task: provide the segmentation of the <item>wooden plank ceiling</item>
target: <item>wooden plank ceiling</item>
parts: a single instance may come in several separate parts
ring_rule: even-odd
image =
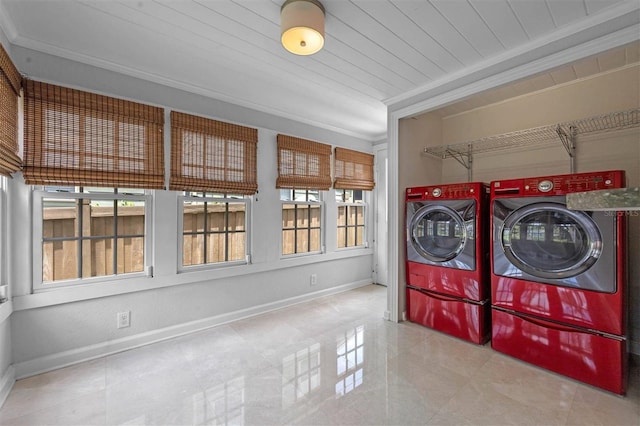
[[[308,57],[299,57],[286,52],[280,44],[279,16],[282,0],[47,0],[0,0],[0,25],[13,45],[35,50],[102,67],[373,141],[383,138],[386,133],[386,103],[427,86],[497,63],[514,52],[525,53],[529,46],[549,45],[549,52],[553,54],[553,43],[561,39],[576,45],[607,33],[638,24],[638,0],[322,0],[326,10],[326,41],[323,51]],[[638,61],[638,44],[622,47],[601,57],[587,58],[563,68],[444,108],[440,114],[449,115],[474,107]]]

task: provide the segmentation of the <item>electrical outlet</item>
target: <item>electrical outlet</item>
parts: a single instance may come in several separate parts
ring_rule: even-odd
[[[315,286],[317,283],[317,274],[311,274],[310,277],[310,284],[311,286]]]
[[[130,326],[130,311],[123,311],[125,312],[121,312],[117,313],[117,328],[125,328]]]

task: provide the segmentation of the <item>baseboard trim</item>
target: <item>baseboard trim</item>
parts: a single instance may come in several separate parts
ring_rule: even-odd
[[[0,379],[0,409],[3,406],[16,380],[15,376],[15,372],[14,367],[10,365],[5,371]]]
[[[371,280],[367,279],[289,298],[207,318],[147,332],[123,338],[53,354],[14,364],[12,369],[14,380],[35,375],[131,349],[192,333],[234,321],[273,311],[322,297],[336,294],[371,284]]]

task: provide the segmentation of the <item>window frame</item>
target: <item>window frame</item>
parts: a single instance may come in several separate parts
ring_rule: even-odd
[[[325,253],[325,205],[323,193],[323,190],[317,189],[298,189],[280,188],[280,195],[281,206],[280,211],[281,222],[280,249],[280,258],[283,259],[321,254]],[[304,252],[297,252],[285,254],[283,253],[284,245],[284,233],[285,229],[282,222],[282,212],[283,214],[285,204],[302,205],[306,206],[317,205],[320,207],[320,224],[319,229],[320,239],[319,250],[308,251]],[[294,200],[296,191],[304,191],[307,199],[309,198],[309,191],[318,191],[318,201],[308,201]],[[290,191],[292,200],[282,200],[282,191]],[[298,231],[297,225],[296,227],[286,229],[291,230]],[[307,229],[316,229],[309,226]],[[297,251],[296,245],[294,243],[294,247]]]
[[[78,192],[80,187],[74,187],[74,191],[47,191],[44,186],[32,185],[33,211],[32,217],[33,223],[33,270],[32,289],[34,293],[63,288],[68,288],[149,276],[152,276],[153,242],[153,227],[152,208],[153,190],[144,190],[144,194],[136,194],[101,192],[86,193]],[[87,199],[99,201],[144,201],[145,222],[144,227],[144,264],[143,271],[118,274],[114,274],[92,277],[68,279],[49,282],[45,284],[43,280],[43,202],[44,198],[77,199]]]
[[[345,250],[360,249],[369,247],[368,240],[368,220],[367,216],[368,210],[367,193],[370,191],[355,189],[335,189],[336,199],[336,250],[340,251]],[[347,207],[347,213],[346,217],[348,218],[348,211],[349,207],[363,207],[362,241],[362,245],[356,245],[340,247],[338,244],[338,233],[340,229],[344,229],[346,233],[349,228],[357,228],[360,224],[352,225],[345,224],[343,227],[338,223],[337,219],[339,216],[339,207]],[[362,191],[362,201],[360,202],[353,201],[349,202],[345,201],[338,201],[338,194],[342,192],[342,200],[344,200],[345,191]],[[345,235],[345,243],[349,240]],[[356,233],[356,242],[357,240],[357,231]]]
[[[177,269],[179,273],[184,272],[218,269],[235,266],[247,265],[251,263],[251,216],[253,196],[238,194],[225,194],[197,191],[183,191],[178,197],[178,228],[177,226],[178,236]],[[245,203],[245,255],[243,260],[237,260],[220,262],[206,263],[194,265],[184,265],[184,203],[188,200],[202,202],[208,200],[229,203]],[[198,192],[204,194],[203,196],[191,195],[187,195],[186,192]],[[233,195],[241,195],[243,198],[234,198]],[[222,195],[220,198],[213,195]],[[203,235],[208,235],[205,230]]]

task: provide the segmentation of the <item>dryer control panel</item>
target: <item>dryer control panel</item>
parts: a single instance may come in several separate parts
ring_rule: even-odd
[[[527,178],[508,180],[495,181],[491,183],[491,197],[512,196],[527,196],[564,195],[568,193],[588,191],[612,188],[622,188],[626,186],[624,170],[615,170],[614,171],[592,172],[573,174]]]
[[[477,199],[483,195],[488,193],[489,189],[485,183],[479,182],[473,182],[469,183],[450,184],[440,185],[406,188],[406,202],[427,200],[450,199]]]

